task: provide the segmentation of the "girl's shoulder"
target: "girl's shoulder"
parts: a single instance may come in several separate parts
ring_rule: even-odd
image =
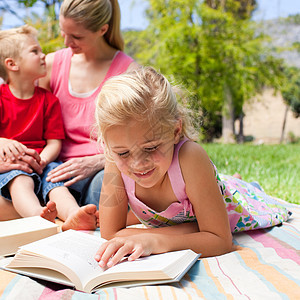
[[[184,142],[179,151],[179,160],[182,161],[182,160],[185,161],[185,160],[190,161],[194,161],[200,159],[198,158],[207,157],[208,159],[208,156],[206,152],[202,146],[198,143],[191,140],[186,140],[188,141]]]
[[[182,145],[179,151],[179,162],[182,173],[184,179],[191,176],[195,176],[195,173],[199,174],[203,172],[210,172],[212,169],[212,164],[208,155],[204,149],[199,143],[189,140]]]

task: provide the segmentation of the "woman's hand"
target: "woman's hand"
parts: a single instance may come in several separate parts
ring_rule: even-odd
[[[39,163],[40,159],[39,155],[38,154],[35,150],[31,149],[27,149],[27,154],[23,155],[20,160],[18,159],[13,160],[15,161],[1,161],[0,159],[0,173],[9,172],[7,171],[16,170],[21,170],[28,173],[32,173],[34,171],[39,174],[43,173],[42,172],[42,168]]]
[[[65,182],[65,186],[70,186],[75,183],[81,180],[93,175],[99,171],[104,168],[105,160],[103,153],[98,155],[82,157],[78,158],[73,158],[62,164],[57,167],[48,173],[47,180],[53,182],[53,183],[65,180],[68,180]]]
[[[39,174],[41,174],[44,168],[40,164],[41,160],[40,156],[36,150],[28,148],[20,142],[13,140],[4,138],[0,138],[0,162],[2,159],[1,165],[0,172],[6,172],[11,170],[16,169],[24,171],[28,173],[32,173],[34,171]]]
[[[95,256],[95,260],[99,262],[99,266],[103,268],[106,266],[111,267],[119,262],[126,256],[128,256],[128,260],[131,261],[135,260],[143,256],[148,256],[154,253],[154,247],[153,243],[157,240],[150,235],[152,234],[138,234],[130,236],[122,237],[116,237],[108,241],[101,245]]]

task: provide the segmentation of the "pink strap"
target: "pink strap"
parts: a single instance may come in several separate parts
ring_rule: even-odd
[[[185,138],[182,140],[177,144],[175,146],[172,163],[170,167],[169,166],[168,174],[171,184],[173,190],[175,195],[180,202],[181,202],[186,199],[185,183],[182,176],[182,173],[179,162],[178,154],[181,147],[187,140],[189,139]]]

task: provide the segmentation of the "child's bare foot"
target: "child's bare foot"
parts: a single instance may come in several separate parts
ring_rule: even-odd
[[[49,201],[43,209],[41,214],[39,215],[42,217],[54,223],[57,216],[57,212],[56,205],[53,201]]]
[[[95,204],[88,204],[88,205],[81,207],[67,218],[62,226],[62,230],[64,231],[69,229],[80,230],[92,230],[96,229],[99,225],[99,213]]]

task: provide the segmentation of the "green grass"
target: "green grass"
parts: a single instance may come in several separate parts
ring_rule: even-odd
[[[259,145],[259,146],[247,144],[243,145],[204,144],[202,145],[208,154],[220,173],[232,175],[236,172],[240,173],[243,179],[248,182],[255,181],[259,182],[267,194],[277,197],[292,203],[300,204],[300,144],[280,145]]]

